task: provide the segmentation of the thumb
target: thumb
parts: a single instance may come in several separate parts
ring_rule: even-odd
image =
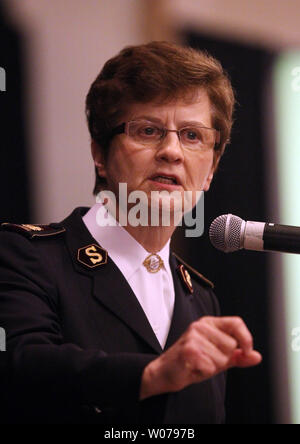
[[[236,349],[233,354],[231,359],[230,366],[231,367],[249,367],[257,365],[262,361],[262,355],[258,352],[254,350],[253,350],[249,353],[245,354],[243,350],[241,349]]]

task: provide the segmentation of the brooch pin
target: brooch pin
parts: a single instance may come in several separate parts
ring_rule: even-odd
[[[143,264],[146,268],[148,272],[152,273],[156,273],[157,272],[161,269],[164,264],[163,260],[161,258],[158,254],[153,253],[148,256],[147,257],[144,261]]]

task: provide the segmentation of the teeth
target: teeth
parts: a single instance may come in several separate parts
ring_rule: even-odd
[[[157,176],[156,178],[155,176],[155,181],[162,183],[169,184],[176,184],[176,180],[175,179],[162,176]]]

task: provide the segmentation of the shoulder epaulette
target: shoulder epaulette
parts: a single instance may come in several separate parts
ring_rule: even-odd
[[[173,252],[172,254],[176,257],[179,262],[185,266],[188,270],[199,278],[202,282],[202,284],[204,283],[205,285],[211,287],[209,288],[214,288],[214,284],[208,279],[184,261],[176,254]]]
[[[66,231],[64,227],[52,227],[51,225],[31,224],[21,224],[5,223],[0,224],[0,229],[4,231],[9,231],[19,233],[24,235],[29,239],[45,237],[54,236],[62,233]]]

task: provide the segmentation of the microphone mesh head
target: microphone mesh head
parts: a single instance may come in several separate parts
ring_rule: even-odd
[[[212,222],[209,230],[209,234],[210,240],[212,244],[215,248],[220,250],[224,252],[231,252],[239,250],[241,247],[241,229],[243,221],[242,219],[233,215],[230,214],[226,215],[222,215],[218,217]]]

